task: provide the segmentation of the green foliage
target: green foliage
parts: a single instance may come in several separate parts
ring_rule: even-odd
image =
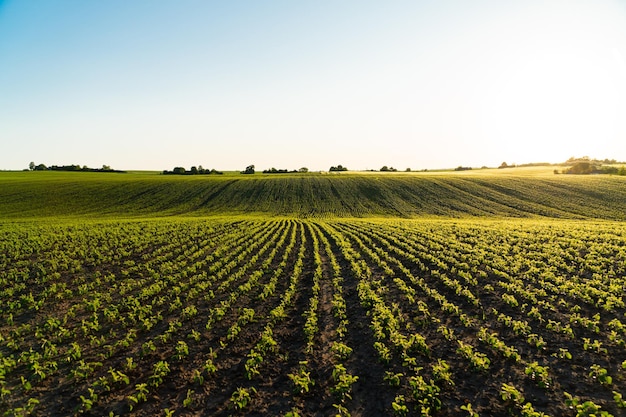
[[[525,369],[525,374],[529,376],[532,380],[536,382],[539,387],[544,388],[548,388],[551,384],[551,380],[548,372],[548,368],[540,365],[536,361],[529,364]]]
[[[332,347],[331,345],[331,350],[338,360],[346,360],[352,353],[353,349],[343,343],[339,342],[333,342]]]
[[[232,393],[230,400],[233,407],[237,410],[242,410],[248,406],[252,399],[251,393],[256,394],[257,390],[253,387],[248,389],[239,387]]]
[[[157,387],[163,383],[165,377],[170,373],[170,369],[169,365],[167,361],[159,361],[154,364],[153,371],[149,378],[149,385],[153,387]]]
[[[332,374],[332,378],[335,384],[335,385],[330,388],[331,393],[335,395],[343,402],[346,398],[351,398],[350,394],[352,389],[352,385],[358,381],[358,376],[355,376],[348,373],[345,367],[341,364],[335,364]]]
[[[522,393],[516,389],[514,385],[503,383],[500,392],[500,396],[504,402],[508,402],[520,406],[524,403],[525,399]]]
[[[178,341],[175,348],[176,352],[174,356],[174,358],[180,360],[184,358],[189,355],[189,349],[187,343],[184,341]]]
[[[467,403],[467,404],[460,406],[460,409],[466,412],[469,417],[479,417],[479,413],[475,411],[474,411],[473,407],[471,403]]]
[[[419,412],[423,415],[429,415],[441,409],[442,403],[439,397],[440,389],[432,380],[427,382],[422,376],[417,375],[409,378],[409,385],[410,385],[413,398],[417,401]]]
[[[131,412],[135,406],[143,402],[147,401],[148,389],[147,384],[143,383],[144,384],[137,384],[135,393],[127,397],[128,402]]]
[[[626,408],[626,401],[623,400],[622,394],[616,391],[613,391],[614,399],[615,402],[618,408]]]
[[[190,389],[188,389],[187,394],[184,400],[183,401],[183,407],[186,408],[190,408],[193,403],[194,399],[194,391]]]
[[[470,363],[473,368],[482,371],[488,370],[490,365],[490,361],[484,353],[474,351],[473,346],[467,344],[460,340],[457,341],[459,346],[457,350],[457,353],[469,360]]]
[[[315,384],[314,380],[311,377],[311,373],[307,369],[308,362],[304,361],[300,362],[300,367],[296,373],[287,374],[288,376],[294,384],[294,392],[301,394],[309,392],[310,388]]]
[[[409,409],[405,402],[405,397],[402,395],[397,395],[392,403],[392,406],[393,412],[395,416],[403,417],[408,415],[409,413]]]
[[[596,364],[592,364],[590,368],[589,376],[598,381],[601,385],[610,386],[613,380],[612,377],[608,374],[608,370]]]
[[[575,410],[576,414],[576,417],[613,417],[613,415],[604,410],[601,409],[601,407],[590,400],[582,402],[580,398],[572,395],[564,391],[564,395],[566,399],[565,402],[568,407]]]
[[[451,386],[455,384],[452,379],[452,375],[450,367],[446,361],[438,358],[436,363],[432,365],[432,369],[433,377],[435,381],[441,384],[445,384]]]
[[[385,373],[384,379],[389,385],[393,387],[397,387],[400,386],[401,380],[404,376],[404,374],[402,373],[395,373],[387,371]]]

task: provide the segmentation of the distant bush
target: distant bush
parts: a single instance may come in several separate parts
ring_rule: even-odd
[[[346,167],[341,166],[343,165],[339,165],[337,166],[331,166],[329,170],[331,172],[337,172],[344,171],[348,171],[348,168]]]
[[[467,167],[459,166],[453,170],[458,171],[472,170],[472,168],[471,167]]]
[[[379,170],[382,172],[395,172],[398,170],[393,167],[389,167],[385,165]]]

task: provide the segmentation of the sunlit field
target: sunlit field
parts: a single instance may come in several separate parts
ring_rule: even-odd
[[[279,1],[152,1],[0,1],[0,416],[187,417],[411,417],[593,417],[626,416],[626,66],[626,1]]]
[[[620,220],[626,220],[626,177],[607,175],[554,175],[552,167],[493,169],[462,171],[402,173],[358,172],[292,174],[266,174],[242,175],[238,173],[210,176],[171,176],[154,173],[8,172],[0,172],[0,216],[7,219],[72,217],[77,216],[94,218],[145,217],[178,215],[191,216],[250,214],[322,218],[387,216],[408,218],[417,217],[536,217]]]
[[[157,174],[0,173],[0,233],[0,408],[5,415],[137,415],[406,416],[510,415],[543,416],[621,415],[626,405],[626,332],[624,295],[626,270],[626,227],[622,222],[626,202],[623,177],[579,177],[559,175],[496,175],[499,171],[486,173],[309,174],[280,177],[228,175],[218,178],[166,178]]]

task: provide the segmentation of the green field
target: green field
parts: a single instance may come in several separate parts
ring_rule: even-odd
[[[3,415],[272,416],[378,416],[382,415],[489,416],[557,416],[624,415],[626,387],[626,177],[554,175],[550,170],[534,168],[467,172],[399,173],[365,173],[184,177],[144,173],[0,172],[0,411]]]
[[[554,175],[549,169],[520,168],[504,170],[481,170],[459,173],[399,173],[395,174],[361,173],[281,175],[167,176],[156,174],[121,174],[66,172],[0,172],[0,217],[5,218],[33,218],[67,216],[108,217],[142,217],[184,215],[199,216],[251,214],[305,218],[398,217],[538,217],[584,219],[626,220],[626,177]]]

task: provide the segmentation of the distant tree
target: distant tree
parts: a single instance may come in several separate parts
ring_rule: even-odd
[[[301,167],[298,171],[298,172],[302,173],[306,173],[310,170],[306,167]]]
[[[47,170],[47,168],[45,164],[40,164],[38,165],[33,169],[39,171]]]
[[[405,169],[405,172],[411,172],[411,168],[409,167]]]
[[[175,167],[172,172],[175,174],[185,174],[186,172],[185,168],[183,167]]]
[[[499,167],[500,169],[504,168],[508,168],[509,166],[506,162],[502,162],[500,166]]]
[[[329,170],[331,172],[337,172],[344,171],[348,171],[347,167],[343,167],[342,165],[337,165],[339,166],[331,166]]]
[[[244,174],[254,174],[255,172],[255,166],[253,165],[248,165],[245,170],[240,173]]]
[[[380,171],[383,172],[388,172],[389,170],[388,166],[384,165],[385,166],[381,167]]]
[[[596,167],[591,163],[587,161],[580,161],[575,163],[568,169],[563,171],[565,172],[563,173],[570,174],[583,175],[590,174],[596,171]]]
[[[199,172],[197,167],[196,166],[192,166],[190,170],[190,174],[193,175],[197,175]]]
[[[34,162],[30,162],[29,165],[29,170],[31,170],[31,171],[35,169],[36,166]]]

